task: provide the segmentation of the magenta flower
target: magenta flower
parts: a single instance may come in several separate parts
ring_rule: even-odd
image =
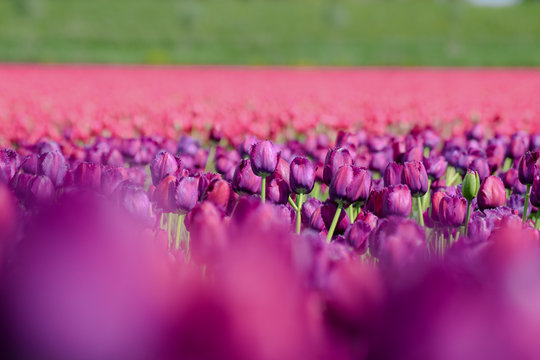
[[[478,206],[480,210],[495,208],[500,206],[504,206],[506,201],[506,196],[504,184],[500,178],[494,175],[488,177],[483,181],[481,185],[477,196]]]
[[[326,185],[330,185],[337,173],[340,168],[345,165],[352,165],[352,158],[348,150],[344,148],[333,148],[335,149],[330,149],[327,153],[324,164],[323,176],[323,180]]]
[[[155,157],[154,157],[150,166],[150,170],[152,178],[152,183],[156,186],[160,183],[162,179],[169,175],[174,175],[178,169],[178,163],[174,156],[163,149],[162,151],[158,152]]]
[[[271,141],[266,140],[257,143],[251,147],[250,155],[251,167],[254,173],[258,176],[268,176],[272,175],[275,171],[277,167],[279,159],[279,154],[276,149],[274,145]]]
[[[396,216],[403,217],[407,217],[410,215],[412,208],[412,199],[411,192],[406,185],[389,186],[384,192],[382,200],[382,216],[385,217]]]
[[[181,213],[184,214],[188,212],[196,205],[198,198],[198,194],[199,178],[193,177],[182,177],[177,181],[174,198],[175,198],[176,209]]]
[[[290,187],[292,191],[297,194],[307,194],[311,192],[314,186],[315,180],[315,170],[310,160],[306,158],[302,157],[297,157],[290,163]]]
[[[232,183],[232,187],[235,192],[242,194],[247,194],[251,195],[259,193],[261,188],[261,178],[255,175],[252,169],[249,159],[243,159],[237,166],[233,176]]]
[[[391,162],[386,166],[383,177],[384,181],[384,186],[387,187],[393,185],[397,185],[402,184],[402,175],[403,167],[402,165],[395,162]]]
[[[427,192],[428,188],[428,178],[426,170],[422,162],[418,161],[411,162],[406,162],[404,165],[402,175],[402,183],[408,186],[411,192],[412,196],[417,197],[423,196]]]

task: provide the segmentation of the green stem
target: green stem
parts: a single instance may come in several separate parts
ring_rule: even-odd
[[[328,233],[327,238],[327,242],[329,243],[332,238],[334,232],[342,210],[343,205],[344,204],[340,203],[338,205]]]
[[[525,200],[523,214],[522,221],[525,222],[527,218],[528,207],[530,194],[531,185],[529,184],[528,183],[525,196]]]
[[[470,218],[471,208],[471,201],[468,201],[467,206],[467,210],[465,222],[465,236],[468,236],[468,230]]]
[[[172,239],[171,232],[172,222],[173,214],[171,211],[168,215],[167,231],[168,239],[169,248],[171,247]]]
[[[263,204],[265,203],[266,195],[266,176],[263,175],[261,181],[261,199]]]
[[[424,147],[424,157],[427,158],[428,158],[430,154],[430,150],[432,150],[428,147]]]
[[[300,234],[301,230],[301,212],[305,194],[297,194],[297,206],[296,210],[297,214],[296,219],[296,233],[299,234]]]
[[[180,245],[181,230],[183,226],[185,215],[178,215],[177,220],[176,240],[175,249],[179,249]]]
[[[417,200],[418,216],[419,223],[423,228],[424,226],[424,222],[422,204],[422,197],[417,197],[416,200]]]
[[[298,212],[298,208],[293,200],[291,196],[289,196],[288,201],[289,203],[293,208],[296,212]]]
[[[216,148],[216,144],[213,142],[212,141],[208,156],[205,166],[205,172],[210,172],[213,166],[213,161],[215,154]]]

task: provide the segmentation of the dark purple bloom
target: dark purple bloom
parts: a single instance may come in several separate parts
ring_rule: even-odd
[[[24,172],[28,174],[37,175],[38,173],[38,165],[39,157],[36,153],[31,153],[23,158],[21,164],[21,168]]]
[[[20,200],[24,200],[27,195],[28,189],[31,182],[35,176],[27,173],[18,173],[11,180],[9,185],[12,191],[14,191],[16,195]]]
[[[371,233],[369,241],[369,247],[371,255],[377,257],[382,265],[389,266],[394,266],[401,268],[415,263],[422,259],[425,255],[426,248],[425,237],[425,230],[412,220],[397,218],[381,219],[377,226]]]
[[[315,210],[319,208],[322,204],[321,201],[316,198],[310,198],[304,202],[301,211],[302,220],[302,224],[306,227],[309,226],[309,222]]]
[[[274,173],[277,167],[279,159],[279,154],[276,150],[275,145],[270,141],[266,140],[257,143],[251,147],[250,156],[251,166],[254,173],[258,176],[268,176]]]
[[[424,129],[420,134],[421,139],[423,140],[424,146],[429,148],[432,149],[436,148],[440,142],[440,138],[435,131],[434,131],[430,129]]]
[[[218,259],[225,249],[226,244],[225,229],[222,218],[222,215],[219,209],[215,207],[213,203],[207,201],[196,205],[188,214],[185,221],[186,227],[190,233],[190,246],[193,259],[200,264],[212,264]]]
[[[372,156],[370,164],[370,169],[371,169],[378,172],[382,174],[389,162],[393,160],[391,151],[379,151],[381,152],[372,153]]]
[[[177,182],[175,192],[175,201],[177,210],[181,213],[184,214],[190,211],[196,205],[198,198],[198,192],[199,178],[193,177],[181,177]]]
[[[54,185],[58,187],[63,185],[64,178],[68,170],[68,165],[64,157],[61,153],[57,151],[51,152],[46,152],[39,156],[38,171],[38,175],[44,175],[50,178]]]
[[[100,189],[101,185],[102,165],[93,163],[83,162],[76,168],[73,174],[73,180],[75,185],[82,188]]]
[[[174,156],[163,150],[158,152],[152,161],[150,166],[150,170],[152,178],[152,182],[156,187],[158,183],[159,184],[162,179],[169,175],[175,174],[178,169],[178,163]]]
[[[485,179],[486,177],[490,175],[490,169],[486,159],[482,158],[474,158],[469,164],[468,170],[469,169],[477,172],[481,181]]]
[[[28,186],[28,199],[29,203],[36,205],[45,204],[49,203],[54,199],[55,195],[55,189],[54,185],[50,179],[46,176],[41,175],[39,176],[35,176],[30,182]]]
[[[415,146],[410,148],[406,150],[401,159],[404,162],[419,161],[423,161],[424,157],[424,150],[422,146],[421,145],[417,145]]]
[[[384,197],[389,188],[382,188],[384,189],[377,190],[373,189],[370,194],[370,195],[366,204],[366,210],[367,210],[375,215],[379,218],[383,216],[383,205]]]
[[[423,163],[426,169],[426,171],[430,179],[437,180],[444,176],[446,172],[447,167],[447,163],[446,159],[442,156],[431,156],[428,158],[424,159]]]
[[[402,175],[403,167],[402,165],[395,162],[391,162],[386,166],[383,177],[384,181],[384,186],[387,187],[393,185],[398,185],[402,183]]]
[[[450,196],[446,195],[440,200],[439,209],[439,213],[440,221],[441,225],[449,227],[458,227],[464,224],[467,207],[467,200],[464,198],[456,196]]]
[[[511,136],[511,141],[508,148],[508,156],[513,159],[516,160],[522,157],[529,148],[530,143],[530,139],[527,133],[523,132],[517,132]]]
[[[142,188],[135,186],[126,186],[122,191],[121,206],[129,213],[134,216],[141,219],[149,219],[150,213],[151,204],[147,193]]]
[[[290,164],[285,159],[280,156],[278,162],[275,172],[268,178],[272,178],[276,177],[284,180],[289,186],[290,182]]]
[[[503,164],[505,157],[506,153],[506,149],[502,145],[498,144],[491,144],[486,147],[486,156],[489,167],[491,172],[497,171]]]
[[[343,165],[339,169],[335,174],[329,187],[329,197],[334,201],[339,202],[343,202],[347,201],[347,189],[349,185],[353,181],[354,171],[352,165]]]
[[[353,166],[353,178],[351,182],[347,188],[347,201],[351,203],[355,203],[357,202],[364,203],[368,198],[371,191],[372,181],[370,173],[364,168]]]
[[[282,179],[278,177],[275,177],[267,181],[266,188],[266,195],[268,200],[276,204],[287,204],[290,192],[288,184]]]
[[[326,230],[330,229],[330,227],[337,209],[337,205],[332,201],[327,201],[321,208],[321,215],[325,225]],[[339,235],[344,233],[347,228],[350,224],[350,219],[345,211],[341,211],[335,231],[334,230],[334,235]]]
[[[427,192],[428,186],[428,178],[426,170],[422,162],[416,161],[411,162],[406,162],[404,165],[402,175],[402,183],[408,186],[411,192],[412,196],[416,197],[423,196]]]
[[[325,160],[323,174],[323,180],[326,185],[330,185],[339,169],[341,167],[345,165],[352,165],[352,158],[348,150],[344,148],[333,148],[335,149],[330,149],[327,153]]]
[[[214,142],[220,142],[223,137],[223,127],[219,124],[214,124],[211,129],[209,136],[209,139]]]
[[[441,212],[441,206],[440,208],[441,200],[448,195],[441,191],[435,191],[432,196],[431,207],[431,218],[433,222],[437,224],[442,221],[444,216]]]
[[[540,163],[540,151],[531,152],[527,152],[521,157],[518,168],[519,180],[522,184],[527,185],[532,185],[535,173],[537,172],[538,166]]]
[[[311,192],[314,186],[315,180],[315,170],[313,165],[309,159],[302,157],[297,157],[290,163],[290,187],[292,191],[297,194],[307,194]]]
[[[103,164],[111,166],[121,167],[124,166],[124,159],[122,153],[117,149],[112,149],[107,153],[103,155]]]
[[[20,164],[20,158],[18,154],[14,150],[10,149],[0,149],[0,182],[4,184],[8,184],[15,175],[19,168]]]
[[[121,144],[121,151],[123,155],[131,159],[135,157],[138,152],[140,151],[141,145],[141,140],[137,138],[134,138],[130,139],[124,139]]]
[[[534,177],[533,182],[530,193],[530,201],[532,205],[538,208],[540,208],[540,172],[537,172]]]
[[[322,206],[323,208],[322,204],[321,206],[315,209],[312,214],[310,218],[309,223],[310,228],[311,228],[320,232],[326,229],[325,223],[322,216]]]
[[[222,180],[211,181],[204,195],[203,200],[212,202],[213,204],[224,212],[226,212],[228,206],[231,198],[232,189],[230,184],[226,181]]]
[[[408,217],[412,209],[412,199],[411,192],[406,185],[397,185],[395,186],[391,186],[385,189],[383,196],[382,203],[382,216],[385,217],[393,216]]]
[[[364,254],[367,250],[369,243],[369,236],[372,230],[369,224],[365,222],[361,221],[355,221],[355,223],[351,224],[347,229],[344,235],[347,243],[349,245],[359,254]]]
[[[234,191],[243,194],[247,194],[251,195],[260,193],[261,183],[261,178],[255,175],[251,168],[250,159],[243,159],[237,166],[233,176],[232,183],[232,187]]]
[[[173,175],[168,175],[160,181],[160,182],[156,187],[153,193],[153,198],[152,200],[156,202],[157,206],[165,212],[174,212],[176,209],[176,198],[175,200],[177,180]]]
[[[124,168],[118,167],[113,167],[107,166],[103,168],[101,176],[101,187],[104,194],[109,195],[113,193],[118,185],[122,182],[128,178],[127,172]]]
[[[241,156],[241,157],[245,158],[250,156],[252,146],[256,144],[259,140],[255,137],[250,135],[248,135],[245,139],[240,145],[239,148],[239,152]]]
[[[481,124],[475,124],[467,133],[467,138],[469,139],[473,139],[479,141],[480,141],[484,138],[485,134],[485,129],[483,125]]]
[[[482,210],[504,206],[506,201],[506,194],[504,185],[502,181],[499,177],[493,175],[488,177],[483,181],[481,185],[477,196],[478,204],[479,209]]]

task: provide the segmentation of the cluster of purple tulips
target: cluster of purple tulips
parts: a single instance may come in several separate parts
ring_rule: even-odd
[[[177,142],[157,136],[133,139],[99,138],[91,145],[46,141],[0,150],[0,292],[0,328],[10,335],[0,342],[0,359],[363,359],[532,359],[540,357],[540,231],[540,136],[523,133],[486,135],[486,129],[477,124],[464,135],[443,140],[436,130],[415,128],[405,135],[338,132],[335,142],[323,133],[279,144],[249,136],[237,143],[223,137],[216,126],[204,142],[183,135]]]

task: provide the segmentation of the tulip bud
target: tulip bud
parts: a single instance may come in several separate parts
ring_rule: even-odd
[[[344,235],[347,243],[350,246],[360,255],[364,254],[367,250],[369,243],[369,236],[372,230],[369,224],[362,221],[357,221],[348,227]]]
[[[465,199],[472,201],[478,194],[480,186],[480,181],[478,173],[474,171],[469,170],[465,176],[463,180],[462,187],[461,191]]]
[[[101,165],[87,162],[82,162],[75,170],[73,176],[75,185],[82,188],[86,188],[97,189],[101,188]]]
[[[251,147],[250,155],[251,167],[254,173],[258,176],[265,177],[270,175],[274,173],[277,167],[279,159],[279,155],[271,141],[266,140],[257,143]]]
[[[203,200],[212,202],[213,204],[224,212],[226,212],[231,196],[232,191],[231,186],[227,181],[222,180],[218,180],[210,183],[205,193]]]
[[[309,223],[309,227],[320,232],[321,231],[325,230],[326,228],[324,221],[322,217],[322,205],[314,210],[310,218]]]
[[[302,157],[297,157],[291,162],[290,169],[290,186],[293,193],[300,194],[307,194],[311,192],[314,186],[315,180],[315,170],[311,161],[306,158]]]
[[[540,163],[540,154],[539,150],[534,152],[526,152],[521,158],[518,168],[519,180],[522,184],[527,185],[532,185],[534,178],[534,176]]]
[[[60,152],[56,151],[43,153],[39,158],[38,163],[38,175],[44,175],[50,178],[53,183],[55,187],[59,187],[63,185],[64,178],[68,170],[68,165],[64,157]]]
[[[361,202],[361,203],[365,202],[368,198],[371,190],[372,182],[371,176],[367,170],[359,167],[353,166],[353,179],[347,187],[347,201],[351,203]]]
[[[173,175],[178,169],[178,163],[174,156],[163,150],[158,152],[154,158],[151,163],[150,168],[152,178],[152,182],[156,187],[162,179],[169,175]]]
[[[305,227],[309,226],[309,222],[314,211],[322,205],[321,201],[316,198],[309,198],[305,203],[304,201],[301,211],[302,223]]]
[[[444,192],[440,191],[436,191],[432,196],[431,217],[433,221],[433,222],[438,223],[441,221],[442,217],[440,206],[441,200],[446,196],[447,196]]]
[[[398,185],[394,186],[391,186],[387,188],[383,195],[382,204],[382,217],[396,216],[407,217],[410,215],[412,208],[412,199],[411,192],[407,186],[403,185]]]
[[[0,182],[4,184],[8,184],[15,175],[19,168],[20,164],[20,158],[18,154],[14,150],[10,149],[0,149]]]
[[[159,182],[154,191],[153,196],[153,200],[158,204],[156,205],[165,212],[174,212],[176,208],[176,201],[175,197],[176,193],[176,184],[177,182],[175,177],[171,175],[168,175]]]
[[[447,167],[447,163],[446,159],[442,156],[431,156],[431,157],[424,159],[424,165],[429,178],[432,180],[437,180],[444,176],[446,172]]]
[[[502,181],[499,177],[493,175],[486,178],[482,183],[479,189],[477,203],[480,210],[482,210],[504,206],[506,201],[506,195],[504,185]]]
[[[338,202],[345,202],[347,199],[347,189],[348,185],[352,182],[354,173],[351,165],[345,165],[340,167],[333,178],[329,188],[329,196],[333,201]]]
[[[223,129],[221,125],[219,124],[215,124],[212,128],[209,135],[209,139],[212,141],[217,143],[220,142],[223,137]]]
[[[50,202],[54,199],[55,195],[55,190],[54,185],[50,179],[46,176],[40,175],[33,178],[29,184],[28,191],[28,199],[29,203],[36,205],[46,204]]]
[[[276,177],[268,181],[266,185],[266,195],[268,199],[272,202],[276,204],[287,204],[290,192],[288,184],[281,178]]]
[[[533,179],[533,183],[530,192],[530,201],[532,205],[538,208],[540,208],[540,172],[537,172],[534,177]]]
[[[367,210],[375,215],[379,218],[383,216],[382,207],[383,209],[383,201],[385,194],[388,190],[388,188],[383,188],[385,189],[377,190],[373,189],[371,192],[366,204],[366,210]]]
[[[406,162],[404,165],[402,175],[402,182],[408,186],[411,192],[412,196],[417,197],[424,196],[428,189],[428,178],[426,170],[422,162],[416,161],[411,162]]]
[[[458,227],[464,224],[467,207],[467,203],[466,199],[456,196],[449,196],[445,195],[440,201],[440,207],[439,211],[440,221],[443,226],[454,227]]]
[[[345,165],[352,165],[352,158],[348,150],[344,148],[333,148],[335,149],[330,149],[327,153],[325,160],[323,172],[323,180],[326,185],[330,185],[339,169],[341,167]]]
[[[38,164],[39,158],[37,154],[33,153],[31,153],[23,158],[21,165],[21,169],[26,173],[28,174],[37,175],[38,173]]]
[[[387,187],[393,185],[397,185],[401,184],[403,167],[402,165],[395,162],[391,162],[386,166],[383,177],[384,182],[384,186]]]
[[[176,207],[180,213],[184,214],[188,212],[196,205],[198,198],[198,192],[199,178],[191,177],[183,177],[178,180],[175,191],[175,199]]]
[[[255,175],[252,169],[249,159],[243,159],[237,166],[233,176],[232,185],[234,191],[243,194],[253,195],[260,193],[261,183],[261,178]]]

